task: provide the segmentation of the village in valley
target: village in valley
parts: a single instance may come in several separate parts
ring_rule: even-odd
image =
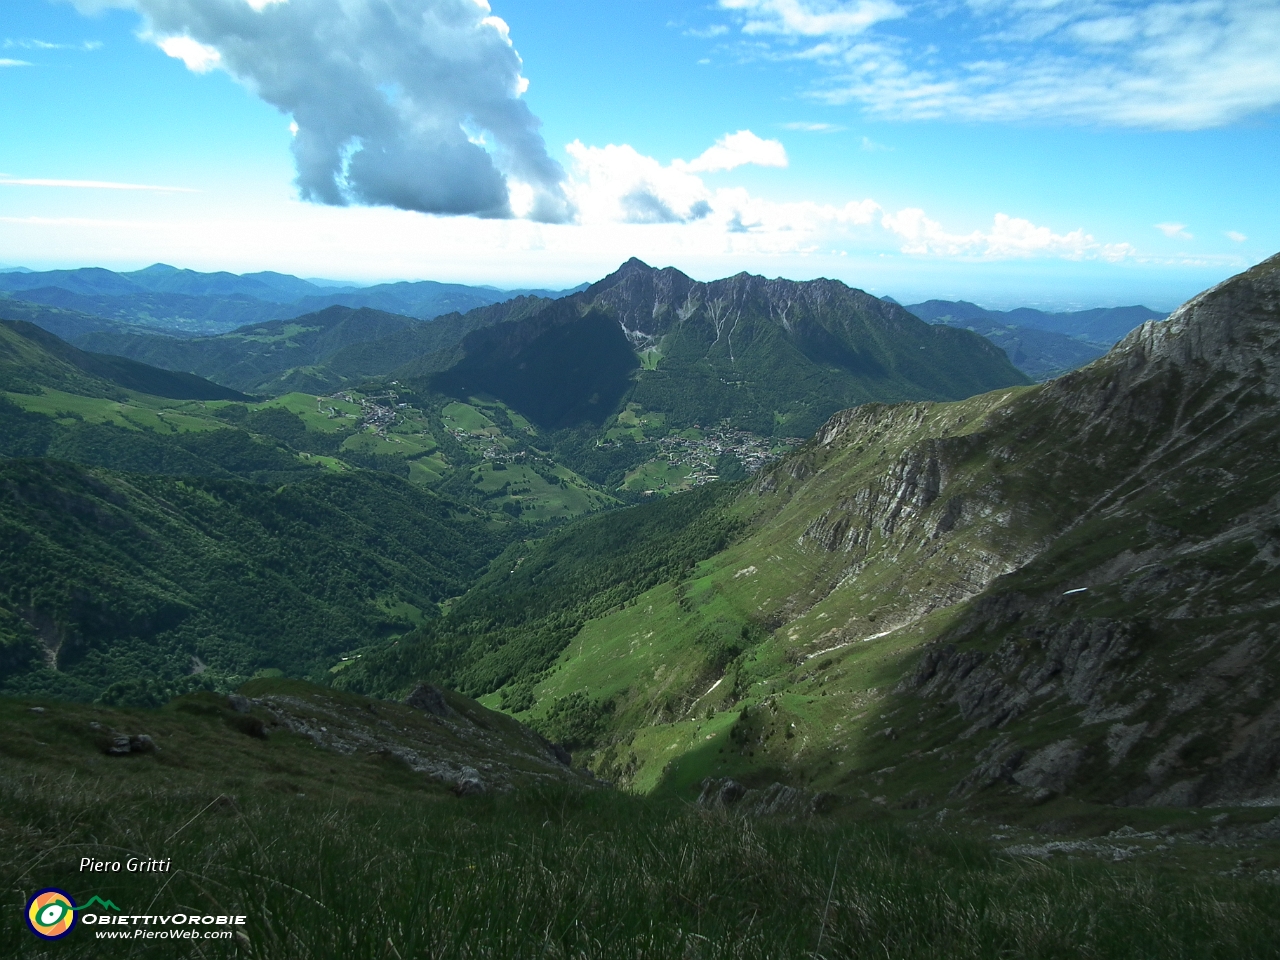
[[[769,438],[731,427],[727,421],[705,428],[698,424],[676,431],[666,426],[664,417],[629,404],[597,443],[602,448],[632,443],[649,444],[653,454],[626,475],[618,491],[646,497],[665,496],[718,480],[736,480],[751,475],[801,442],[799,438]],[[583,494],[590,485],[510,434],[512,430],[530,439],[538,434],[534,425],[493,399],[471,398],[470,402],[452,401],[439,410],[441,428],[482,463],[474,468],[476,486],[485,489],[498,479],[493,475],[510,467],[534,470],[553,487],[582,487]],[[431,429],[425,422],[425,416],[391,388],[368,396],[348,389],[317,399],[317,412],[331,419],[354,421],[355,433],[346,445],[359,444],[373,453],[388,444],[424,445],[424,450],[387,449],[416,463],[428,483],[446,464],[432,462],[443,456],[430,439]],[[497,488],[507,492],[516,488],[502,482]],[[430,449],[432,458],[421,457]]]

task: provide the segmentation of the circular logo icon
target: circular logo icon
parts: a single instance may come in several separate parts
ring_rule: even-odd
[[[66,936],[76,924],[75,901],[66,892],[53,888],[46,888],[35,893],[28,902],[26,914],[28,924],[34,934],[43,939],[53,940]]]

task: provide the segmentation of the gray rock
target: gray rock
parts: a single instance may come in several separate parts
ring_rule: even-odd
[[[720,779],[706,778],[701,782],[701,791],[697,802],[698,806],[706,808],[724,808],[732,805],[742,798],[747,792],[747,788],[731,778]]]
[[[488,788],[477,771],[469,767],[464,767],[458,780],[454,787],[454,793],[460,797],[470,797],[483,795],[488,793]]]
[[[776,782],[762,789],[750,789],[730,778],[706,778],[702,783],[697,805],[706,809],[732,810],[741,816],[761,817],[809,818],[827,809],[834,798],[830,794],[816,793]]]
[[[116,734],[112,733],[102,745],[103,752],[110,756],[126,756],[132,754],[154,752],[158,749],[152,737],[145,734],[134,735]]]
[[[1085,750],[1074,739],[1068,738],[1043,747],[1031,755],[1012,775],[1013,781],[1037,791],[1048,790],[1054,793],[1064,793],[1072,781],[1085,755]]]
[[[418,684],[405,700],[406,705],[426,712],[443,719],[451,718],[455,712],[448,704],[441,690],[431,685],[425,684]]]

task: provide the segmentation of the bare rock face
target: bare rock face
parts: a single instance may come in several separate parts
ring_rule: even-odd
[[[822,279],[801,282],[766,278],[743,273],[709,283],[698,283],[674,268],[653,269],[632,258],[615,273],[580,295],[583,301],[605,309],[616,318],[630,341],[640,347],[656,343],[671,327],[696,320],[711,324],[718,339],[725,334],[744,313],[765,317],[789,334],[804,339],[813,337],[817,329],[832,322],[829,315],[847,312],[873,317],[885,326],[916,323],[916,319],[902,307],[832,280]]]
[[[469,797],[485,795],[488,791],[488,787],[474,768],[464,767],[454,788],[454,792],[460,797]]]
[[[960,796],[999,785],[1035,797],[1068,792],[1123,805],[1280,804],[1280,497],[1273,485],[1275,450],[1280,448],[1280,256],[1193,298],[1163,323],[1147,322],[1096,364],[1056,380],[987,424],[987,436],[974,439],[994,459],[1010,433],[1023,448],[1020,482],[1054,492],[1027,520],[1054,528],[1004,582],[996,580],[924,653],[899,690],[951,705],[966,725],[959,737],[985,743],[951,793]],[[1060,726],[1065,711],[1075,718],[1076,733],[1032,749],[1026,745],[1051,713]]]
[[[1071,784],[1085,754],[1084,748],[1072,737],[1047,745],[1027,758],[1011,775],[1016,783],[1036,791],[1044,790],[1059,793],[1065,791]]]

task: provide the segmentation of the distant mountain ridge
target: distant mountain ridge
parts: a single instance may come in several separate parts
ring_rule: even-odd
[[[1107,353],[1105,348],[1093,342],[1046,330],[975,317],[958,321],[947,319],[946,325],[970,330],[984,337],[1003,349],[1016,367],[1037,381],[1045,381],[1092,362]]]
[[[1164,320],[1168,315],[1140,305],[1121,307],[1095,308],[1081,311],[1052,313],[1026,307],[1005,311],[990,310],[968,301],[930,300],[906,306],[908,310],[927,322],[960,325],[968,321],[979,320],[1046,331],[1083,339],[1104,348],[1109,348],[1138,326],[1149,320]]]
[[[273,320],[248,325],[217,336],[182,338],[163,335],[114,332],[94,332],[79,339],[83,345],[174,370],[186,370],[248,392],[265,392],[263,386],[288,370],[315,366],[342,348],[360,340],[376,339],[422,324],[418,320],[371,309],[331,306],[321,311],[286,320]]]
[[[142,270],[120,273],[100,268],[31,272],[0,272],[0,291],[30,302],[90,314],[118,322],[146,326],[189,335],[223,333],[248,323],[285,319],[339,305],[354,308],[366,307],[427,320],[451,312],[462,312],[525,295],[556,296],[573,291],[501,290],[493,287],[423,281],[386,283],[363,287],[330,287],[289,275],[270,272],[239,275],[224,272],[204,273],[156,264]]]
[[[299,317],[251,324],[217,336],[184,338],[126,328],[96,330],[77,339],[82,346],[131,358],[168,369],[188,371],[249,393],[272,395],[298,390],[328,393],[351,381],[393,375],[407,362],[407,373],[439,368],[422,362],[426,356],[448,353],[468,332],[528,310],[529,305],[550,302],[534,297],[522,297],[470,311],[464,316],[454,313],[427,321],[368,308],[336,305]]]

